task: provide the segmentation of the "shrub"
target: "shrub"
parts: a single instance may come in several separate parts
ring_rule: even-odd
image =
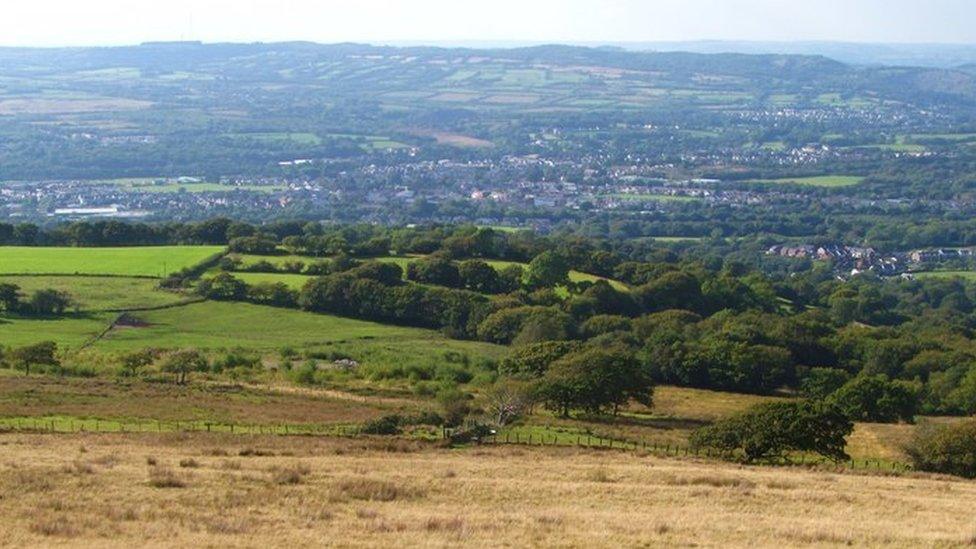
[[[305,465],[298,465],[298,466],[274,470],[272,476],[272,480],[275,484],[282,485],[294,485],[301,484],[306,476],[310,473],[310,468]]]
[[[380,501],[387,502],[419,495],[415,490],[406,489],[388,481],[361,478],[342,481],[338,486],[340,492],[344,495],[353,499],[371,501]]]
[[[152,468],[149,474],[149,485],[156,488],[182,488],[186,486],[186,482],[173,471],[166,468]]]
[[[853,431],[853,423],[836,407],[816,402],[785,402],[758,405],[741,414],[692,432],[691,441],[693,447],[715,449],[730,453],[741,452],[746,460],[751,461],[780,456],[791,451],[814,452],[834,460],[847,459],[845,438]]]
[[[905,448],[915,469],[925,471],[949,474],[969,478],[976,478],[976,420],[969,420],[963,423],[938,427],[926,425],[918,429],[913,439]]]
[[[396,435],[401,433],[404,422],[404,418],[396,414],[392,414],[376,419],[370,421],[364,424],[360,431],[364,434],[379,435]]]

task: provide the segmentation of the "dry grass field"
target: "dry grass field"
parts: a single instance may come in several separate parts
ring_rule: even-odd
[[[768,547],[843,546],[949,547],[971,545],[976,539],[976,483],[922,476],[882,477],[796,469],[750,468],[721,463],[663,459],[629,453],[575,449],[502,447],[445,450],[404,441],[171,434],[167,435],[72,435],[4,434],[0,436],[0,498],[4,520],[0,525],[0,544],[7,546],[182,546],[186,547],[329,546],[389,547],[393,546],[592,547],[713,546]]]

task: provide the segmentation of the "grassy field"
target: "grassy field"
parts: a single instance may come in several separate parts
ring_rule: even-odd
[[[286,189],[284,185],[228,185],[216,183],[187,183],[169,182],[164,184],[136,185],[122,187],[124,190],[132,192],[151,193],[167,193],[186,192],[193,193],[245,191],[270,193]]]
[[[168,274],[197,264],[225,248],[217,246],[165,246],[159,247],[105,248],[18,247],[0,247],[0,275],[19,274],[73,274],[162,277]]]
[[[793,184],[828,188],[852,186],[861,183],[864,179],[863,177],[846,175],[828,175],[824,176],[759,180],[748,181],[748,183],[763,184]]]
[[[976,271],[929,271],[925,272],[920,272],[912,273],[915,277],[920,279],[927,278],[962,278],[968,280],[976,280]]]
[[[115,315],[110,313],[93,314],[83,313],[52,319],[18,318],[0,318],[0,345],[15,347],[26,345],[48,340],[56,342],[61,348],[76,349],[96,336],[108,327]]]
[[[25,376],[7,372],[0,376],[0,418],[40,418],[61,417],[80,421],[86,418],[130,424],[147,421],[180,422],[201,421],[259,425],[344,424],[362,422],[382,414],[413,408],[412,403],[376,398],[358,398],[333,391],[289,391],[266,387],[246,387],[239,385],[197,382],[186,385],[105,379],[83,379]]]
[[[159,290],[157,280],[137,278],[86,276],[24,276],[0,276],[0,283],[10,283],[18,285],[24,294],[29,294],[33,291],[41,289],[55,289],[66,292],[71,296],[73,303],[71,309],[86,312],[156,307],[168,305],[184,300],[189,297],[178,293]]]
[[[976,503],[976,484],[925,477],[864,476],[812,470],[767,468],[644,456],[630,452],[548,448],[498,447],[446,451],[415,443],[294,437],[169,434],[38,435],[0,434],[5,458],[0,466],[0,497],[6,502],[0,544],[23,546],[256,546],[601,547],[673,546],[804,547],[844,546],[947,547],[971,545],[976,530],[970,510]]]
[[[610,194],[611,197],[618,200],[636,202],[693,202],[699,200],[698,198],[689,196],[672,195],[662,194],[645,194],[623,193]]]
[[[110,350],[138,349],[147,346],[167,347],[240,348],[264,350],[275,350],[284,346],[311,347],[361,340],[381,340],[387,342],[411,340],[440,345],[481,346],[464,342],[451,342],[437,332],[414,328],[400,327],[287,309],[281,309],[241,303],[207,302],[169,309],[139,313],[135,316],[147,325],[139,328],[122,328],[112,331],[95,346],[99,349]]]

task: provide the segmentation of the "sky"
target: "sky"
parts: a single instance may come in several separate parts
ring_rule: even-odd
[[[5,2],[0,14],[0,46],[120,45],[163,40],[232,41],[236,42],[304,40],[326,43],[340,42],[401,43],[499,42],[602,43],[708,40],[788,41],[801,40],[906,43],[976,43],[976,0],[232,0],[20,0]]]

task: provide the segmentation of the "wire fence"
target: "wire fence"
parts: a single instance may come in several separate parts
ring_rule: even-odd
[[[363,432],[358,424],[254,424],[204,421],[107,420],[54,417],[50,418],[24,418],[0,418],[0,432],[50,433],[55,434],[86,433],[216,433],[239,435],[314,436],[344,438],[377,437]],[[670,442],[629,440],[582,433],[567,433],[549,434],[508,430],[473,439],[473,444],[494,445],[541,446],[626,451],[665,457],[690,457],[727,460],[735,459],[732,454],[708,448],[701,448]],[[908,463],[877,459],[854,459],[844,462],[834,462],[820,456],[804,454],[794,454],[764,461],[762,464],[788,466],[833,466],[859,470],[890,472],[909,472],[913,470]],[[453,440],[458,431],[444,428],[431,429],[411,434],[412,439],[435,441]]]

